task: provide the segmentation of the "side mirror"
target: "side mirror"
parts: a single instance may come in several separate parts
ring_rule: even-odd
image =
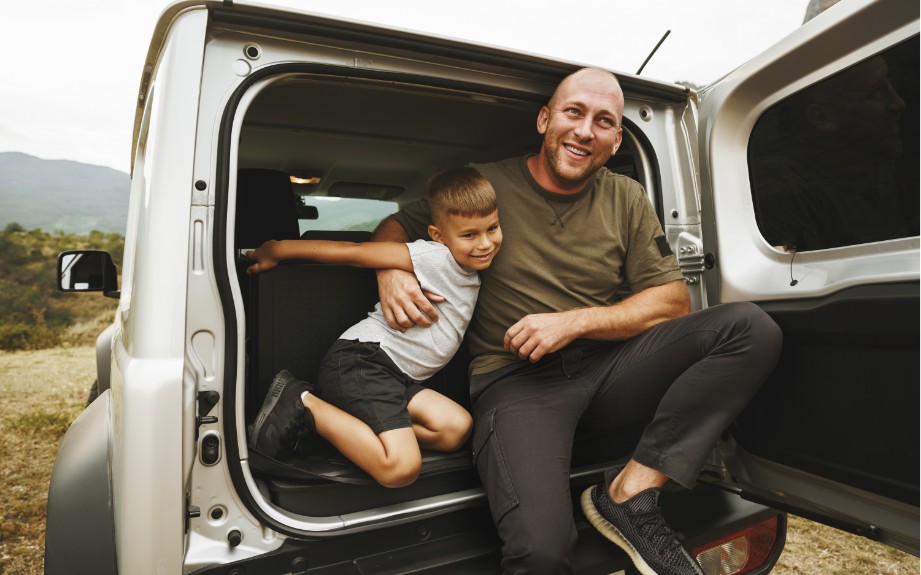
[[[106,297],[118,298],[120,294],[117,284],[117,272],[111,256],[108,252],[96,250],[76,250],[62,252],[58,258],[58,290],[66,292],[77,292],[102,291]]]

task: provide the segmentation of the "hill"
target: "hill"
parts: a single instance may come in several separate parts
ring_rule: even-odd
[[[128,174],[110,168],[65,160],[47,160],[16,152],[0,152],[0,230],[14,222],[25,228],[84,235],[94,230],[124,234],[127,218],[130,178]]]

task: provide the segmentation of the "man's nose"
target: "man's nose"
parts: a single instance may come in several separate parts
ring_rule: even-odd
[[[905,101],[901,97],[895,89],[891,82],[887,79],[885,83],[885,88],[887,97],[886,102],[889,109],[894,111],[901,112],[905,110],[907,106]]]
[[[593,138],[594,134],[592,129],[593,125],[592,119],[588,116],[584,116],[577,124],[574,131],[577,137],[584,139],[589,139]]]

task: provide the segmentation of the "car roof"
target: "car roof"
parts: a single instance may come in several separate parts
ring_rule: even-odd
[[[181,0],[167,6],[160,15],[151,38],[144,64],[138,92],[132,142],[132,167],[146,101],[157,62],[165,46],[165,41],[176,18],[187,11],[204,9],[209,10],[212,20],[223,23],[293,30],[301,29],[315,33],[320,30],[342,39],[372,39],[376,43],[410,46],[425,45],[427,54],[445,54],[489,61],[560,78],[577,69],[590,64],[553,59],[521,51],[506,49],[482,43],[475,43],[433,34],[390,26],[384,26],[349,18],[334,17],[292,7],[237,0]],[[685,101],[696,96],[689,88],[672,83],[637,76],[633,74],[612,70],[617,75],[626,96],[632,93],[651,94],[676,101]]]

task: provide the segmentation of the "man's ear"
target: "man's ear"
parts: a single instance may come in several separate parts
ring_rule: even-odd
[[[816,129],[827,132],[837,130],[838,124],[835,112],[826,105],[818,104],[812,104],[807,107],[805,114],[808,120]]]
[[[549,121],[550,116],[550,112],[549,107],[545,106],[540,109],[537,119],[537,130],[539,134],[544,135],[546,132]]]
[[[432,240],[442,244],[445,244],[443,236],[441,232],[437,227],[433,225],[429,225],[427,229],[429,235]]]
[[[619,148],[622,142],[622,134],[623,136],[622,128],[618,128],[617,136],[613,144],[612,151],[612,157]]]

